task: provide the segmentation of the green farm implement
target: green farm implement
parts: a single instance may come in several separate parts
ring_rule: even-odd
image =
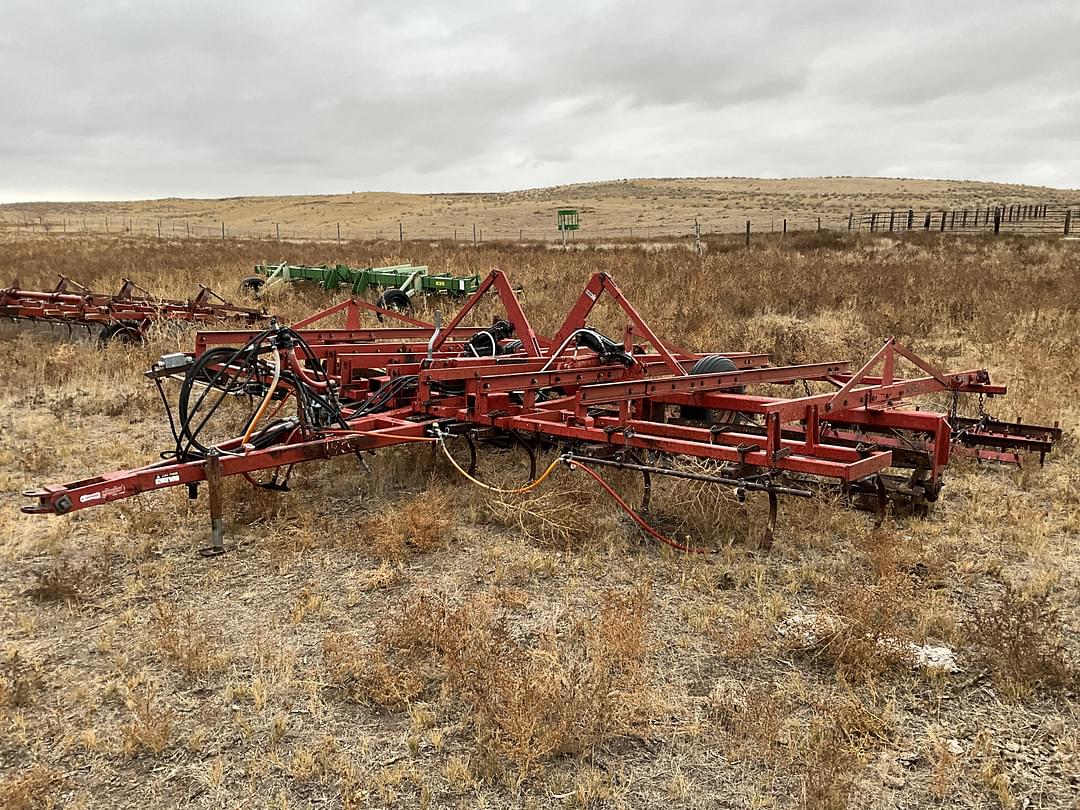
[[[379,289],[383,291],[378,300],[380,306],[396,309],[408,309],[412,298],[418,295],[444,295],[452,297],[465,297],[476,291],[480,282],[479,276],[454,276],[450,274],[431,274],[427,267],[408,264],[380,267],[354,268],[343,265],[325,265],[321,266],[291,265],[283,262],[278,264],[261,264],[254,267],[256,275],[243,279],[241,287],[256,293],[264,293],[284,283],[302,281],[318,283],[324,290],[333,291],[343,289],[358,295],[368,290]]]

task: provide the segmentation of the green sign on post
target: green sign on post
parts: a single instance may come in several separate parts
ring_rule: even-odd
[[[567,238],[567,232],[578,230],[580,226],[579,221],[579,214],[577,209],[559,209],[557,212],[557,226],[562,236],[562,243],[565,248]]]

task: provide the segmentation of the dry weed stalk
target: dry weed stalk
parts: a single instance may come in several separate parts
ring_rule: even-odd
[[[56,789],[69,783],[61,771],[41,765],[34,765],[27,770],[7,774],[0,778],[0,806],[8,810],[43,810],[58,806],[58,798],[53,794]]]
[[[805,631],[793,632],[789,647],[823,657],[832,663],[838,676],[843,682],[870,685],[883,673],[904,663],[910,664],[918,604],[909,578],[895,574],[870,585],[849,582],[823,583],[828,589],[824,595],[826,611],[823,615],[812,617]]]
[[[191,683],[212,673],[221,671],[228,663],[228,656],[220,650],[212,639],[212,632],[205,627],[202,619],[189,609],[181,612],[165,602],[156,602],[151,611],[151,632],[154,645],[164,661],[178,671],[186,682]]]
[[[439,679],[468,705],[480,751],[509,760],[523,777],[533,773],[554,756],[585,751],[611,736],[628,733],[648,715],[647,625],[648,585],[626,592],[604,591],[595,619],[573,615],[562,626],[545,628],[531,645],[518,638],[492,595],[482,594],[456,606],[441,592],[418,588],[409,593],[388,619],[381,623],[377,643],[365,646],[353,638],[333,634],[324,641],[324,653],[331,676],[357,690],[363,697],[385,705],[400,705],[420,694],[426,684]]]
[[[27,659],[20,647],[10,644],[5,647],[0,663],[0,708],[17,708],[29,705],[34,695],[44,687],[44,677],[40,663]]]
[[[1062,637],[1060,611],[1051,594],[1046,590],[1028,591],[1006,581],[1001,597],[987,609],[975,613],[972,624],[972,636],[987,662],[1008,688],[1021,694],[1040,688],[1061,689],[1077,684],[1078,668],[1069,658]]]
[[[483,498],[483,504],[490,518],[498,525],[516,530],[542,547],[571,548],[592,540],[602,516],[587,495],[564,484],[558,483],[539,490],[520,495]]]
[[[161,755],[170,742],[176,718],[175,712],[166,704],[158,688],[154,684],[144,683],[132,687],[126,699],[126,704],[131,716],[123,736],[123,750],[128,757],[136,757],[141,753],[148,752],[154,755]]]

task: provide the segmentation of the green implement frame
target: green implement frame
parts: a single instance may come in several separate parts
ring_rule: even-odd
[[[315,282],[330,292],[344,287],[354,294],[360,294],[369,289],[397,290],[409,298],[419,295],[446,295],[454,297],[465,297],[476,291],[480,283],[479,276],[455,276],[448,274],[430,274],[427,266],[415,266],[408,264],[381,267],[353,268],[344,265],[324,266],[291,265],[283,262],[279,264],[261,264],[254,266],[256,276],[245,279],[241,285],[252,290],[265,292],[285,282],[306,281]],[[392,297],[384,294],[387,301]]]

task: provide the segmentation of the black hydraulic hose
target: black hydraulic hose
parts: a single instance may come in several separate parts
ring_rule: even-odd
[[[218,388],[223,378],[229,379],[227,373],[241,356],[245,355],[251,370],[243,385],[247,385],[254,376],[257,369],[257,350],[264,340],[276,331],[272,326],[264,330],[237,351],[224,346],[208,350],[197,358],[182,382],[178,399],[178,419],[180,430],[176,446],[177,457],[186,457],[193,447],[205,456],[211,450],[195,438],[202,430],[233,387],[231,382],[223,389]],[[205,390],[201,392],[193,408],[189,408],[191,391],[196,382],[202,382],[201,378],[207,366],[214,362],[220,362],[226,354],[229,358],[207,383]],[[198,411],[211,389],[222,389],[222,394],[196,428],[192,431],[190,423],[192,415]],[[187,448],[183,447],[182,439],[187,439]]]

